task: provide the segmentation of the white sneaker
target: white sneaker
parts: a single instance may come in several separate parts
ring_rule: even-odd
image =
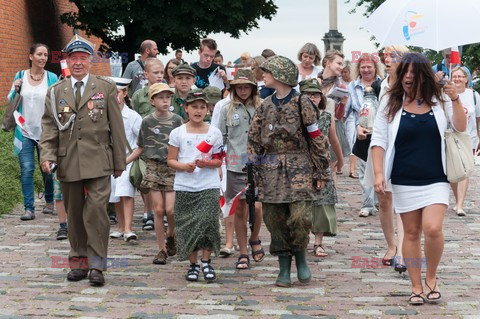
[[[124,233],[123,237],[126,242],[128,242],[132,240],[136,240],[137,239],[137,235],[136,234],[132,232],[127,232],[129,233]]]
[[[370,213],[367,209],[361,209],[359,213],[359,216],[362,217],[367,217],[371,214]]]
[[[116,238],[116,239],[120,238],[124,236],[124,233],[122,232],[116,231],[114,231],[110,233],[110,238]]]

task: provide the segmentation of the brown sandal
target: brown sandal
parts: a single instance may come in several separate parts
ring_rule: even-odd
[[[249,269],[250,267],[250,260],[248,255],[244,254],[240,254],[236,263],[236,269],[243,270]],[[245,265],[247,266],[242,266]]]
[[[153,260],[154,265],[155,264],[158,264],[165,265],[167,260],[167,253],[163,250],[161,250],[156,256]]]
[[[317,257],[327,257],[329,256],[328,253],[326,253],[322,245],[314,245],[314,248],[313,255]]]
[[[258,240],[254,241],[249,241],[249,244],[252,250],[252,259],[256,262],[262,262],[265,256],[265,252],[262,247],[258,250],[254,251],[253,246],[256,245],[260,245],[261,247],[261,240]],[[257,259],[255,257],[259,255],[261,255],[261,258]]]

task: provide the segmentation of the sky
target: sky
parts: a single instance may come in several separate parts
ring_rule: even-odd
[[[209,37],[215,39],[224,58],[224,62],[232,61],[238,58],[242,52],[247,51],[253,56],[260,55],[263,49],[268,48],[272,49],[276,54],[283,55],[297,62],[297,54],[299,50],[305,43],[310,42],[316,44],[323,57],[324,53],[324,44],[322,39],[329,28],[329,21],[328,0],[276,0],[277,13],[271,20],[263,19],[259,20],[259,28],[251,30],[248,34],[242,33],[239,39],[232,38],[227,34],[220,33],[210,34]],[[365,9],[359,8],[355,14],[347,13],[355,7],[355,0],[348,4],[343,0],[337,0],[338,12],[338,30],[346,39],[343,50],[347,60],[351,60],[352,51],[372,52],[376,51],[369,33],[361,28],[366,19],[363,15]],[[191,63],[198,60],[198,51],[188,53],[183,51],[183,59]],[[174,57],[174,52],[158,58],[165,62],[169,59]]]

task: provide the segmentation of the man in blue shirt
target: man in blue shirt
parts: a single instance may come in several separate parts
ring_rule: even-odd
[[[446,49],[441,52],[444,59],[443,58],[442,62],[433,66],[432,69],[438,81],[442,81],[442,80],[445,76],[449,76],[450,70],[450,63],[451,49]],[[469,87],[472,87],[472,77],[469,69],[464,66],[464,68],[466,71],[468,75],[469,83]],[[451,68],[458,66],[457,64],[453,64]]]

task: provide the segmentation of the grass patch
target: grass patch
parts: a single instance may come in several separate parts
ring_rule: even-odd
[[[18,158],[13,153],[13,132],[6,132],[0,129],[0,215],[12,211],[19,203],[23,203],[23,197],[21,191],[20,174],[20,170]],[[43,191],[43,185],[42,176],[38,167],[38,163],[36,163],[36,167],[34,181],[35,190],[37,194]],[[2,119],[6,107],[0,107],[0,119]]]

